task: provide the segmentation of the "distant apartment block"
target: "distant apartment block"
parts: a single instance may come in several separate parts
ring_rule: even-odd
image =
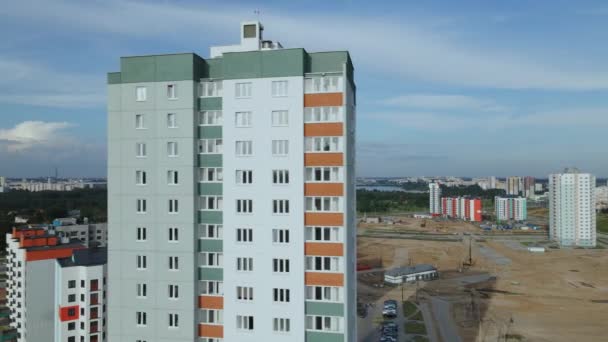
[[[2,176],[0,176],[0,193],[6,192],[8,190],[6,184],[6,178]]]
[[[12,232],[7,234],[7,305],[10,310],[10,326],[16,329],[18,342],[101,342],[106,341],[106,271],[107,249],[97,247],[90,247],[78,240],[59,236],[47,226],[13,228]]]
[[[436,214],[438,215],[442,213],[441,208],[441,189],[439,183],[429,183],[429,212],[432,214]]]
[[[535,178],[530,176],[526,176],[525,178],[524,176],[523,183],[522,196],[528,198],[532,197],[535,193]]]
[[[556,241],[562,246],[571,246],[594,247],[596,244],[596,221],[595,188],[596,180],[594,176],[588,173],[582,173],[576,169],[567,169],[562,173],[549,175],[549,197],[550,219],[550,238]]]
[[[47,191],[71,191],[79,189],[105,188],[107,184],[103,181],[86,181],[82,179],[66,180],[55,180],[50,178],[46,181],[26,180],[5,182],[5,191],[8,191],[8,189],[34,192]]]
[[[446,217],[462,219],[462,220],[474,222],[478,222],[482,220],[482,202],[480,198],[458,197],[441,197],[442,209],[442,215]]]
[[[191,53],[120,58],[120,71],[108,75],[109,156],[108,160],[109,260],[109,339],[113,342],[163,342],[356,341],[356,291],[355,120],[356,92],[351,59],[347,51],[310,53],[301,48],[283,49],[279,43],[262,39],[263,27],[259,22],[245,22],[240,27],[241,44],[211,48],[209,59]]]
[[[523,221],[527,219],[527,199],[523,197],[515,196],[509,196],[505,197],[497,196],[495,198],[495,213],[497,221],[507,221],[511,220],[518,221]]]
[[[506,180],[506,189],[507,195],[513,195],[518,196],[523,189],[523,181],[521,177],[513,176],[512,177],[508,177]]]

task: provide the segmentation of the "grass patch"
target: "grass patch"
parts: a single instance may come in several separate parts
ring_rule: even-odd
[[[416,322],[406,322],[405,325],[405,329],[406,333],[411,334],[426,334],[426,329],[424,323]]]
[[[519,242],[523,245],[526,246],[531,246],[536,245],[536,242],[528,241]]]
[[[506,334],[505,336],[505,340],[508,341],[520,341],[524,340],[524,337],[522,335],[518,334]]]
[[[418,307],[413,302],[409,301],[404,301],[403,304],[403,313],[405,317],[408,317],[412,315],[417,311],[418,311]]]
[[[604,233],[608,233],[608,214],[604,213],[598,213],[596,218],[597,222],[597,231]]]
[[[410,320],[419,321],[424,321],[424,319],[421,311],[418,311],[416,314],[411,317],[407,318]]]
[[[411,341],[416,342],[429,342],[429,339],[427,337],[419,336],[414,336],[411,340]]]

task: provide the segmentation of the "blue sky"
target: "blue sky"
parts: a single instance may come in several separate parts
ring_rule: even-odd
[[[105,73],[119,70],[119,56],[182,52],[194,52],[206,58],[209,46],[238,43],[239,21],[257,18],[253,10],[259,9],[267,38],[281,41],[285,47],[304,47],[309,51],[349,49],[355,66],[358,91],[358,176],[458,175],[467,176],[545,175],[571,165],[601,176],[608,176],[607,139],[608,113],[608,46],[605,42],[608,31],[608,5],[603,1],[405,1],[383,2],[355,1],[239,1],[76,1],[22,0],[7,2],[0,9],[0,176],[49,176],[57,166],[63,176],[105,176],[106,145]]]

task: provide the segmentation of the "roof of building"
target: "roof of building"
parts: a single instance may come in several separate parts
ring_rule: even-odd
[[[396,277],[425,272],[432,271],[436,271],[435,267],[429,264],[418,264],[420,265],[410,266],[400,267],[388,270],[385,273],[385,275]]]
[[[71,239],[69,243],[58,243],[57,245],[45,246],[32,246],[24,247],[22,248],[28,251],[50,250],[56,249],[77,248],[86,248],[86,247],[83,243],[83,242],[77,239]]]
[[[71,258],[67,258],[57,259],[61,267],[87,266],[91,266],[102,265],[107,263],[107,248],[88,248],[84,249],[74,250]]]

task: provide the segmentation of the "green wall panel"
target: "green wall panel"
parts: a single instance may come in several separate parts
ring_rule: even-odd
[[[199,267],[199,280],[210,280],[223,281],[223,270],[224,269],[220,268]]]
[[[221,240],[207,239],[199,239],[199,252],[223,252],[223,241]]]
[[[107,74],[107,83],[110,84],[120,84],[121,82],[121,73],[119,72],[111,72]]]
[[[345,340],[344,334],[319,332],[307,331],[306,334],[306,341],[323,342],[344,342]]]
[[[155,82],[155,56],[140,56],[138,57],[125,57],[121,58],[121,82],[124,83],[147,82]]]
[[[334,303],[316,302],[306,301],[305,307],[305,311],[307,315],[319,315],[340,316],[344,316],[344,303]]]
[[[223,158],[222,154],[199,154],[199,167],[222,167],[222,162]]]
[[[199,102],[199,111],[208,110],[221,110],[222,108],[222,98],[220,97],[216,97],[200,98],[200,96],[198,100]]]
[[[341,52],[328,52],[310,53],[308,56],[307,72],[315,73],[324,72],[343,72],[343,65],[349,61],[348,51]]]
[[[261,51],[262,73],[261,77],[275,77],[296,76],[300,76],[304,75],[305,67],[305,53],[304,49],[283,49],[281,50],[266,51],[262,52]]]
[[[224,53],[222,62],[223,76],[224,79],[260,78],[262,74],[261,55],[259,51],[253,51],[247,52]]]
[[[193,54],[177,54],[175,55],[163,55],[155,57],[156,72],[155,77],[155,81],[167,81],[190,80],[194,80],[194,65]]]
[[[199,126],[199,138],[201,139],[205,139],[222,138],[222,126]]]
[[[198,223],[217,224],[222,224],[223,222],[223,216],[221,211],[198,211]]]
[[[185,54],[175,54],[146,56],[126,57],[121,57],[121,83],[152,82],[194,80],[198,78],[195,72],[200,72],[203,68],[199,57],[191,53]]]
[[[222,195],[223,191],[223,187],[222,183],[199,183],[199,195]]]

